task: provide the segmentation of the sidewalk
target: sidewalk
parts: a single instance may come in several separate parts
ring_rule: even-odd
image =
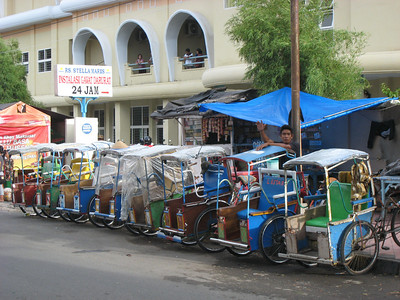
[[[384,246],[390,248],[387,250],[385,250],[380,247],[379,252],[378,259],[376,263],[375,270],[376,273],[385,274],[400,275],[400,248],[393,240],[391,236],[385,242]]]
[[[400,248],[393,240],[390,236],[385,242],[385,246],[390,248],[387,250],[379,249],[379,255],[373,272],[380,274],[400,275]],[[12,202],[0,202],[0,211],[6,211],[11,212],[22,213],[19,208],[14,208]]]

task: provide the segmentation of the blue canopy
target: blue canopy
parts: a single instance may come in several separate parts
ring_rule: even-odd
[[[255,150],[255,149],[240,153],[222,158],[221,160],[230,160],[230,159],[243,161],[247,163],[258,160],[258,159],[277,156],[284,153],[287,153],[287,150],[285,148],[277,146],[269,146],[259,150]]]
[[[279,126],[288,124],[288,117],[292,107],[291,100],[291,89],[287,87],[246,102],[232,103],[228,104],[222,103],[206,103],[200,105],[200,112],[211,110],[240,119],[255,122],[262,120],[264,124]],[[305,128],[332,119],[346,115],[356,111],[361,110],[378,105],[389,100],[394,100],[391,98],[372,98],[353,100],[343,100],[339,101],[309,94],[300,91],[300,106],[304,120],[301,124],[301,128]]]

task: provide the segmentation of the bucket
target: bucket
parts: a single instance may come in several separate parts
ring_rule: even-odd
[[[4,200],[7,201],[11,201],[12,199],[12,192],[11,188],[5,188],[4,191]]]

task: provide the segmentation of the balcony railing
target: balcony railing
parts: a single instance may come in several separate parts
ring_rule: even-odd
[[[209,58],[208,57],[207,55],[202,55],[200,56],[193,56],[189,58],[179,58],[179,61],[183,62],[182,64],[182,68],[184,69],[201,68],[205,67],[205,59]]]
[[[135,64],[137,63],[129,64],[125,64],[125,72],[126,84],[129,85],[143,84],[150,83],[154,83],[155,79],[153,67],[154,67],[152,63],[144,62],[146,63],[140,64]]]
[[[131,64],[128,64],[128,65],[131,69],[132,74],[137,74],[150,73],[150,71],[152,63],[146,62],[144,62],[140,64],[135,63]]]

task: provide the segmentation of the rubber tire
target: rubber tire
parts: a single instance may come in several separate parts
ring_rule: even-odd
[[[347,272],[352,275],[359,275],[363,274],[367,272],[373,267],[378,255],[379,249],[379,244],[377,235],[373,226],[369,223],[364,221],[358,222],[352,222],[346,229],[343,234],[341,242],[340,253],[340,259]],[[351,253],[358,248],[353,245],[353,237],[351,237],[355,230],[356,236],[359,231],[361,226],[363,230],[368,230],[369,234],[368,240],[374,244],[371,246],[375,247],[373,254],[371,258],[368,262],[364,263],[360,267],[357,263],[361,262],[362,256],[355,256],[347,262],[345,256],[346,250],[350,250],[349,247],[351,247]],[[365,239],[362,240],[365,241]]]
[[[238,257],[241,257],[250,255],[252,252],[249,250],[241,250],[229,247],[226,247],[227,251],[231,254]]]
[[[224,251],[226,247],[222,245],[211,243],[208,244],[210,237],[217,237],[218,235],[216,233],[218,229],[217,227],[218,223],[217,211],[219,211],[214,207],[212,207],[207,209],[200,213],[195,222],[195,226],[194,231],[196,241],[200,248],[207,252],[216,253]]]
[[[59,214],[62,219],[67,222],[71,222],[72,220],[70,215],[69,212],[63,211],[59,211]]]
[[[43,214],[47,216],[47,218],[52,219],[56,219],[60,218],[60,217],[59,213],[57,209],[51,210],[52,209],[47,210],[49,209],[42,209]]]
[[[302,266],[306,268],[316,267],[319,264],[315,262],[302,261],[298,260],[295,261],[300,264]]]
[[[396,208],[393,212],[391,223],[391,233],[392,237],[396,244],[400,247],[400,209],[398,208]],[[397,228],[396,226],[397,224]]]
[[[32,201],[32,207],[37,216],[39,216],[43,218],[47,218],[47,215],[42,211],[44,210],[40,209],[37,208],[35,203],[36,199],[36,192],[35,194]]]
[[[286,258],[282,258],[277,255],[279,253],[287,253],[284,235],[285,231],[285,215],[276,215],[265,221],[260,231],[259,236],[259,248],[261,252],[268,262],[275,264],[282,264],[290,260]],[[265,239],[272,240],[273,244],[272,246],[268,248],[264,247],[264,243]],[[268,232],[269,229],[272,232]]]
[[[113,230],[120,229],[125,226],[125,222],[124,221],[116,220],[117,219],[111,220],[103,219],[103,222],[106,228]]]
[[[198,243],[197,242],[194,236],[190,236],[192,237],[184,237],[181,239],[181,243],[186,246],[194,246]]]
[[[140,233],[145,236],[149,237],[157,235],[157,232],[159,231],[155,231],[148,229],[139,228]]]
[[[130,217],[128,213],[128,217],[127,220],[124,225],[125,225],[125,228],[131,233],[135,235],[140,235],[140,231],[134,226],[130,223]]]
[[[78,224],[83,224],[88,222],[89,220],[88,215],[86,214],[81,214],[69,213],[70,219],[74,222]]]
[[[90,215],[90,212],[94,212],[95,211],[94,207],[96,206],[94,204],[95,200],[95,196],[93,196],[90,200],[88,204],[88,210],[87,208],[88,214],[88,218],[91,223],[97,227],[102,228],[106,227],[105,226],[103,219],[98,218]],[[92,208],[93,205],[93,210]]]
[[[32,212],[27,211],[27,207],[25,206],[19,206],[20,210],[24,213],[25,216],[35,216],[37,215],[35,211],[34,211],[32,207],[29,208],[32,208]]]

